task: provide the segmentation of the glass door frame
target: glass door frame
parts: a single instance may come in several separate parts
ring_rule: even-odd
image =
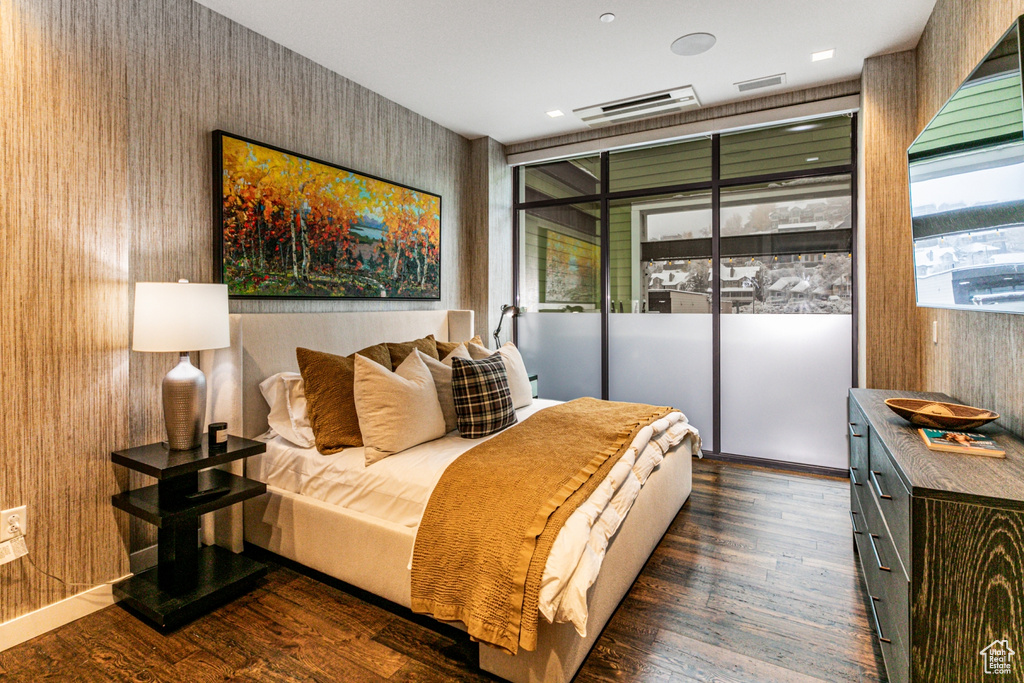
[[[850,119],[850,163],[817,168],[775,172],[739,177],[721,178],[721,132],[704,137],[711,137],[711,180],[705,181],[610,192],[610,155],[614,150],[600,151],[600,191],[596,194],[529,201],[519,201],[523,165],[514,166],[512,176],[513,189],[512,244],[513,300],[515,307],[520,307],[520,213],[525,210],[590,202],[600,204],[601,240],[600,244],[601,386],[603,399],[609,399],[609,388],[611,289],[610,219],[609,204],[614,200],[642,198],[652,196],[699,191],[711,191],[712,221],[711,249],[712,317],[712,388],[713,440],[716,450],[707,453],[746,460],[748,456],[721,452],[721,193],[723,189],[741,186],[847,174],[850,178],[851,218],[850,275],[851,297],[851,387],[858,388],[858,234],[858,112],[847,114]],[[513,316],[512,336],[514,343],[519,344],[518,320]]]

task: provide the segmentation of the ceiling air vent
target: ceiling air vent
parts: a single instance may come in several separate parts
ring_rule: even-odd
[[[785,84],[786,80],[786,74],[783,73],[774,75],[751,80],[734,83],[740,93],[753,90]]]
[[[573,110],[574,114],[590,127],[598,127],[672,113],[688,108],[699,107],[700,103],[692,86],[682,86],[677,88],[602,104],[594,105]]]

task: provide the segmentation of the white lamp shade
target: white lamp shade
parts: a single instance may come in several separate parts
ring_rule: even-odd
[[[154,352],[182,352],[229,347],[230,340],[227,284],[166,283],[136,282],[132,349],[137,351]]]

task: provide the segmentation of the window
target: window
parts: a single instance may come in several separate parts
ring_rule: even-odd
[[[856,182],[854,117],[839,116],[580,157],[516,169],[518,343],[528,367],[542,375],[543,396],[566,400],[585,395],[678,406],[700,430],[706,450],[842,468],[845,457],[845,393],[856,374],[854,355]],[[973,283],[972,296],[1009,296],[992,283]]]

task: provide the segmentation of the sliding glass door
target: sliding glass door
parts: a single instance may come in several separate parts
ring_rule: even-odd
[[[706,190],[615,201],[609,202],[611,254],[611,310],[608,335],[609,399],[680,407],[705,438],[705,448],[715,450],[713,430],[713,318],[711,304],[710,253],[702,253],[710,247],[712,225],[711,192]],[[649,252],[667,240],[684,239],[692,243],[693,257],[676,261],[652,259]]]
[[[854,378],[855,120],[845,116],[584,157],[516,169],[519,340],[529,370],[540,375],[541,395],[565,400],[584,395],[678,407],[700,429],[706,452],[845,469],[845,395]]]
[[[721,304],[721,395],[720,420],[722,452],[844,469],[847,459],[845,397],[852,378],[852,285],[851,176],[841,175],[735,187],[721,190],[722,226],[720,276]]]

